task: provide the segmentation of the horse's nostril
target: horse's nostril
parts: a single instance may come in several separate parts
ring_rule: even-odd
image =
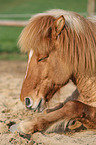
[[[33,100],[32,102],[31,98],[25,98],[25,103],[27,108],[31,108],[33,104]]]
[[[30,100],[31,99],[27,98],[25,100],[26,105],[28,106],[30,104]]]

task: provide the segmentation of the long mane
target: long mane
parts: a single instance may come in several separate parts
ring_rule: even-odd
[[[18,41],[20,48],[21,46],[21,50],[25,52],[29,51],[32,49],[35,51],[47,52],[51,50],[50,46],[51,40],[50,36],[51,32],[51,27],[52,27],[55,20],[57,18],[62,15],[64,16],[65,20],[65,26],[60,35],[59,35],[57,40],[60,45],[59,49],[61,49],[58,51],[62,51],[64,55],[66,60],[70,61],[74,68],[75,69],[84,70],[84,71],[89,69],[90,71],[95,72],[96,72],[96,21],[95,17],[93,22],[91,19],[86,19],[78,14],[77,13],[61,10],[51,10],[44,13],[38,14],[33,16],[30,20],[28,25],[25,27],[20,36],[19,43]]]

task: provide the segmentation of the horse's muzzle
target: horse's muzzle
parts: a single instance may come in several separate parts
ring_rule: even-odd
[[[45,102],[42,97],[38,102],[34,102],[34,104],[31,98],[27,97],[26,99],[25,97],[25,102],[26,108],[30,109],[28,110],[33,110],[35,113],[36,109],[38,112],[42,112],[44,110],[45,106],[45,104],[44,106]]]

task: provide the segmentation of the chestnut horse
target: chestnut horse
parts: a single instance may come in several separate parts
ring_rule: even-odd
[[[22,102],[26,105],[26,107],[30,109],[42,111],[46,107],[46,103],[52,98],[55,92],[63,86],[68,83],[69,79],[71,79],[78,89],[80,94],[77,100],[72,100],[58,106],[54,109],[50,111],[50,108],[47,114],[43,113],[39,115],[31,120],[24,121],[21,130],[26,134],[32,133],[35,131],[40,131],[46,129],[50,124],[62,119],[66,119],[68,123],[71,120],[77,120],[87,127],[90,128],[96,128],[96,109],[95,105],[96,101],[96,21],[91,21],[91,19],[86,19],[78,14],[73,12],[69,12],[61,10],[50,10],[45,13],[34,15],[30,20],[28,25],[24,29],[21,34],[19,41],[19,45],[24,52],[28,52],[29,58],[26,74],[22,87],[20,98]]]

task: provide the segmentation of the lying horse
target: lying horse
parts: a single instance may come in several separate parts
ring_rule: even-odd
[[[64,119],[68,121],[73,120],[79,121],[85,126],[89,128],[96,128],[96,95],[96,21],[91,21],[91,19],[86,19],[78,14],[73,12],[69,12],[61,10],[51,10],[44,13],[38,14],[34,16],[30,19],[29,24],[25,27],[20,36],[19,43],[19,47],[20,45],[22,51],[27,52],[29,57],[27,69],[25,78],[23,84],[20,97],[21,101],[25,104],[27,108],[35,110],[43,111],[46,106],[46,102],[48,102],[53,96],[55,92],[68,83],[70,78],[77,87],[80,94],[77,100],[72,100],[60,105],[54,109],[50,111],[49,109],[48,113],[39,115],[32,120],[27,121],[23,122],[23,126],[21,130],[25,133],[29,134],[35,131],[40,131],[46,129],[50,124],[62,119]]]

